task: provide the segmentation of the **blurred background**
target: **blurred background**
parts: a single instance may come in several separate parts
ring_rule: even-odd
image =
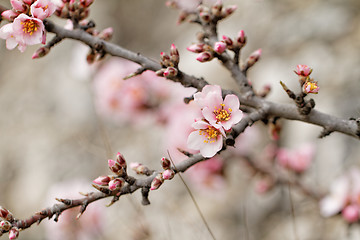
[[[121,152],[129,162],[140,162],[160,171],[160,158],[167,155],[167,129],[155,119],[137,122],[123,121],[99,110],[98,98],[103,92],[94,84],[104,66],[87,66],[85,60],[88,49],[80,43],[65,39],[44,58],[32,60],[31,56],[39,46],[31,46],[23,53],[7,50],[2,39],[0,48],[0,205],[6,207],[18,218],[25,218],[55,202],[54,197],[80,197],[79,192],[91,191],[91,181],[100,175],[109,174],[107,159],[115,157],[117,152]],[[242,53],[243,59],[260,47],[263,52],[261,59],[249,72],[249,78],[257,90],[270,83],[272,90],[268,99],[282,103],[291,102],[279,84],[280,79],[293,89],[298,89],[297,77],[293,72],[297,64],[306,64],[314,69],[312,75],[319,82],[320,94],[313,96],[317,109],[344,119],[360,116],[360,0],[307,0],[301,1],[279,0],[249,0],[235,1],[225,0],[224,4],[235,4],[239,7],[232,16],[219,24],[218,34],[235,37],[242,28],[247,36],[247,44]],[[188,174],[184,174],[215,236],[219,239],[358,239],[360,234],[359,225],[348,226],[340,217],[324,219],[319,215],[318,203],[292,188],[292,198],[295,208],[295,224],[292,215],[287,186],[277,187],[263,194],[256,192],[254,177],[242,164],[242,158],[233,156],[211,181],[215,184],[197,181]],[[63,216],[64,222],[54,226],[47,219],[40,225],[20,233],[20,239],[211,239],[190,197],[181,181],[177,177],[150,194],[151,205],[142,207],[140,192],[121,197],[120,201],[109,208],[104,207],[110,200],[101,201],[88,209],[79,221]],[[161,51],[169,52],[171,43],[175,43],[181,53],[180,70],[226,88],[237,89],[229,73],[215,60],[209,63],[200,63],[195,60],[196,55],[186,51],[186,47],[196,42],[195,34],[200,30],[198,26],[187,23],[176,25],[179,11],[167,8],[163,0],[105,0],[93,2],[89,18],[95,21],[97,30],[114,27],[113,42],[157,60]],[[321,140],[317,138],[322,128],[298,122],[284,121],[280,144],[285,147],[295,148],[304,143],[316,145],[316,153],[310,169],[301,178],[311,188],[326,191],[334,178],[353,166],[359,166],[359,141],[336,132]],[[244,135],[242,154],[258,157],[271,140],[267,127],[257,123],[249,133],[250,144]],[[65,21],[54,16],[50,19],[64,26]],[[0,4],[10,8],[9,0],[0,0]]]

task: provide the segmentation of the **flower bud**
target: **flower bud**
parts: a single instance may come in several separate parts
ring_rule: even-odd
[[[207,23],[211,21],[211,16],[209,12],[207,11],[201,11],[199,15],[201,20],[205,23]]]
[[[175,172],[173,170],[169,169],[165,170],[162,174],[162,178],[165,180],[170,180],[175,176]]]
[[[220,54],[222,54],[225,50],[227,46],[227,44],[221,41],[220,42],[216,42],[214,46],[214,51]]]
[[[118,163],[122,168],[126,170],[127,166],[127,164],[124,157],[121,153],[118,152],[117,154],[116,163]]]
[[[309,81],[305,82],[305,83],[302,88],[304,93],[308,94],[309,93],[317,94],[319,92],[319,88],[317,84],[317,82]]]
[[[13,220],[13,216],[11,212],[1,206],[0,207],[0,218],[2,218],[8,221],[12,221]]]
[[[166,77],[174,77],[178,74],[178,70],[175,68],[173,67],[169,67],[163,72],[163,76]]]
[[[154,73],[156,74],[156,75],[160,77],[163,77],[165,70],[166,69],[160,69]]]
[[[170,50],[170,58],[172,62],[173,62],[175,66],[178,65],[179,61],[179,54],[178,50],[174,44],[172,44]]]
[[[263,50],[259,49],[255,51],[248,57],[248,58],[246,62],[247,64],[247,68],[249,68],[255,64],[260,58],[262,53],[262,51]]]
[[[171,65],[170,56],[163,52],[160,53],[161,60],[161,64],[164,66],[169,66]]]
[[[6,19],[10,21],[13,21],[19,14],[15,12],[12,10],[4,10],[6,11],[2,12],[1,16]]]
[[[111,179],[109,176],[100,176],[94,180],[93,179],[93,183],[103,186],[109,185],[108,184]]]
[[[5,221],[3,219],[0,223],[0,229],[1,229],[5,231],[9,231],[10,227],[11,229],[11,223],[9,221]]]
[[[222,10],[222,17],[225,18],[232,14],[237,8],[237,6],[235,5],[230,5],[232,6],[228,6]]]
[[[222,36],[223,42],[225,42],[228,48],[231,49],[233,46],[233,42],[231,38],[225,35]]]
[[[112,27],[108,27],[110,28],[107,28],[101,31],[98,36],[99,38],[104,40],[107,41],[111,39],[113,35],[113,31],[114,32]]]
[[[213,15],[218,17],[221,16],[222,10],[223,5],[221,0],[219,0],[211,7],[211,11]]]
[[[117,178],[116,178],[112,180],[111,180],[108,185],[109,185],[109,189],[112,191],[120,189],[123,185],[124,183],[121,179]]]
[[[196,59],[197,60],[201,62],[205,62],[209,61],[213,59],[213,54],[207,51],[201,53],[199,53]]]
[[[243,47],[246,43],[246,39],[245,32],[242,30],[240,30],[237,37],[236,42],[237,40],[237,44],[240,48]]]
[[[9,232],[9,238],[10,240],[15,239],[17,239],[19,235],[19,229],[17,227],[13,227]]]
[[[120,164],[115,161],[111,159],[108,160],[108,165],[110,170],[117,175],[119,175],[123,173],[123,169],[120,165]]]
[[[145,166],[140,163],[131,163],[130,166],[130,168],[136,172],[138,174],[144,174],[150,170]]]
[[[164,180],[161,173],[159,173],[153,180],[151,184],[151,186],[150,190],[155,190],[159,188],[162,184],[164,181]]]
[[[48,54],[50,50],[48,47],[42,47],[38,49],[37,49],[35,53],[32,55],[32,59],[35,59],[40,58]]]
[[[206,44],[195,44],[191,45],[188,47],[187,48],[188,51],[196,53],[200,53],[204,51],[204,45]]]
[[[170,168],[171,164],[170,160],[164,157],[162,158],[161,159],[161,164],[163,169],[166,170]]]
[[[16,12],[24,13],[27,9],[26,5],[22,2],[24,1],[14,0],[10,0],[10,2],[13,8]]]
[[[312,69],[306,65],[297,65],[296,68],[296,70],[294,71],[297,75],[305,77],[309,76],[312,72]]]

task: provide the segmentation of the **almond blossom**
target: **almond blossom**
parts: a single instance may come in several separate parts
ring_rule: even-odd
[[[315,151],[314,146],[309,144],[308,145],[304,145],[299,147],[298,149],[292,150],[284,148],[280,148],[277,153],[276,157],[279,164],[283,167],[298,173],[302,173],[303,172],[309,168],[313,158]]]
[[[14,35],[13,30],[13,23],[9,23],[0,28],[0,38],[5,39],[6,39],[6,48],[10,50],[14,49],[17,45],[18,47],[18,48],[22,53],[25,49],[27,47],[22,44],[19,45],[19,44]]]
[[[310,93],[317,94],[319,92],[319,88],[317,84],[317,82],[311,81],[307,81],[303,86],[303,92],[306,93]]]
[[[297,65],[296,68],[296,70],[294,71],[297,75],[305,77],[309,76],[311,74],[312,70],[309,66],[305,65]]]
[[[190,134],[187,141],[188,148],[195,150],[199,150],[202,155],[207,158],[213,157],[218,151],[220,151],[223,145],[223,136],[225,136],[225,132],[222,128],[218,129],[211,125],[207,121],[200,120],[193,123],[192,126],[196,130],[191,133]]]

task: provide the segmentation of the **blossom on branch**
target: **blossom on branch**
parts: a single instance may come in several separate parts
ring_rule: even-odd
[[[306,81],[304,85],[303,86],[303,92],[306,93],[310,93],[317,94],[319,92],[319,88],[317,84],[317,82],[311,81]]]
[[[32,4],[31,7],[30,6],[32,16],[41,20],[42,20],[49,17],[55,12],[56,8],[56,6],[49,0],[38,0]]]
[[[297,75],[305,77],[309,76],[312,72],[312,70],[309,66],[305,65],[297,65],[296,68],[296,70],[294,71]]]

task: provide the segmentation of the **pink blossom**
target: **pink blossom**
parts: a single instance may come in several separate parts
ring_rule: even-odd
[[[170,180],[175,176],[175,172],[173,170],[169,169],[165,170],[162,174],[163,179],[166,180]]]
[[[214,51],[220,54],[224,52],[227,46],[226,43],[219,41],[220,42],[216,42],[214,46]]]
[[[25,14],[21,14],[14,20],[13,25],[13,35],[15,36],[16,40],[19,44],[25,45],[32,45],[42,43],[43,43],[44,45],[46,36],[45,35],[45,29],[42,21],[36,18],[30,17]]]
[[[220,95],[213,92],[208,95],[206,99],[208,103],[207,102],[207,107],[203,107],[202,113],[204,117],[210,124],[216,128],[222,127],[226,130],[231,130],[232,126],[236,124],[241,120],[243,115],[241,110],[239,109],[240,103],[237,96],[231,94],[226,96],[224,100],[223,100],[221,95]]]
[[[297,149],[293,150],[286,149],[284,148],[280,148],[277,153],[277,157],[278,163],[282,166],[298,173],[301,173],[305,171],[309,168],[311,163],[313,159],[315,148],[314,150],[314,146],[309,144],[310,145],[305,145],[301,146]]]
[[[196,53],[200,53],[204,51],[204,48],[205,44],[195,44],[191,45],[188,47],[187,48],[188,51]]]
[[[103,186],[109,185],[108,184],[111,179],[109,176],[100,176],[94,180],[93,179],[93,183]]]
[[[14,12],[18,12],[23,13],[27,10],[27,7],[22,0],[10,0],[10,2],[13,8]]]
[[[41,20],[42,20],[49,17],[55,12],[56,8],[55,4],[54,4],[49,0],[38,0],[32,4],[31,7],[30,6],[32,16]]]
[[[5,39],[6,39],[6,45],[7,49],[11,50],[15,48],[19,44],[14,35],[13,28],[13,23],[10,23],[5,25],[0,28],[0,38]],[[19,45],[19,49],[22,53],[25,49],[25,48],[23,45]]]
[[[9,234],[9,238],[10,240],[15,239],[17,239],[19,235],[19,229],[16,227],[14,227],[10,229]]]
[[[204,157],[208,158],[212,157],[222,148],[223,144],[223,136],[225,136],[225,132],[222,128],[218,129],[203,120],[200,120],[193,123],[192,127],[197,129],[191,133],[188,138],[187,143],[189,148],[195,150],[200,150],[200,152]]]
[[[206,98],[210,93],[212,93],[216,95],[221,95],[222,93],[221,87],[217,85],[205,85],[207,86],[203,87],[202,91],[195,94],[194,95],[194,100],[200,107],[201,108],[205,107],[207,103]]]
[[[326,196],[319,202],[320,206],[320,213],[325,217],[329,217],[337,214],[341,212],[344,219],[348,222],[356,222],[359,218],[360,202],[359,204],[360,192],[360,172],[357,168],[353,168],[346,173],[336,179],[331,185],[330,190],[328,195]]]
[[[307,81],[303,86],[303,92],[306,93],[312,93],[317,94],[319,92],[319,88],[317,84],[317,82],[315,82]]]
[[[305,65],[297,65],[296,68],[296,70],[294,71],[297,75],[306,77],[310,75],[312,73],[312,69],[309,66]]]

